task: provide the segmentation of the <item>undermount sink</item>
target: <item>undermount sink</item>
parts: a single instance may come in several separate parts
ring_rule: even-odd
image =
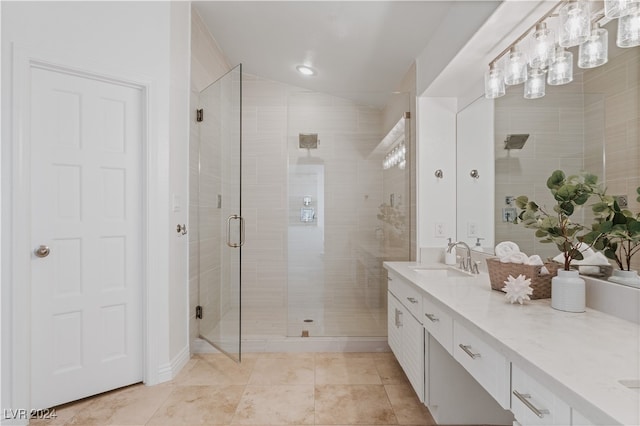
[[[416,272],[426,276],[435,277],[458,278],[471,278],[475,276],[467,272],[457,269],[443,265],[442,266],[436,265],[431,266],[420,266],[412,267],[411,269]]]
[[[617,381],[624,386],[639,393],[640,393],[640,380],[638,379],[625,379]]]

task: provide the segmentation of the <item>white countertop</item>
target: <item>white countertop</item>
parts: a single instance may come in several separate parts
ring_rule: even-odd
[[[383,262],[386,268],[402,276],[430,295],[434,300],[450,310],[454,320],[463,321],[512,361],[570,405],[595,423],[601,425],[617,424],[640,425],[640,389],[630,389],[621,384],[619,380],[640,380],[640,325],[587,308],[586,313],[567,313],[550,308],[550,299],[528,301],[523,305],[508,303],[502,293],[491,290],[488,274],[484,273],[474,277],[447,277],[444,271],[417,272],[411,268],[430,266],[413,262]]]

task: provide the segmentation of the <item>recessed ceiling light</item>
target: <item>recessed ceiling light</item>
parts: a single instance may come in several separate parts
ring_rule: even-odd
[[[300,73],[306,76],[311,76],[316,74],[316,71],[310,67],[303,65],[298,65],[296,68]]]

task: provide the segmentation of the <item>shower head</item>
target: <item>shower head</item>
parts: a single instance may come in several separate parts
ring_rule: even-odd
[[[304,149],[317,149],[318,145],[318,133],[299,133],[299,148]]]
[[[515,149],[522,149],[526,142],[530,134],[508,134],[504,142],[504,149],[508,150]]]

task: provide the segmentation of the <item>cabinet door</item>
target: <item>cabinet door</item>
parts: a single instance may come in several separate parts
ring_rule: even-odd
[[[506,358],[482,338],[475,334],[458,322],[454,321],[453,342],[454,358],[472,375],[503,408],[509,409],[510,405],[509,390],[510,386],[509,373],[509,363]]]
[[[388,296],[388,343],[397,360],[401,363],[402,347],[402,319],[403,314],[402,307],[393,294],[389,291]]]
[[[539,383],[519,368],[516,364],[512,364],[512,383],[511,410],[516,418],[522,426],[545,425],[566,425],[571,424],[571,411],[569,405],[559,398],[547,388]]]
[[[420,401],[424,401],[424,386],[425,382],[424,369],[424,327],[408,312],[403,320],[402,335],[402,349],[403,355],[402,366]]]

